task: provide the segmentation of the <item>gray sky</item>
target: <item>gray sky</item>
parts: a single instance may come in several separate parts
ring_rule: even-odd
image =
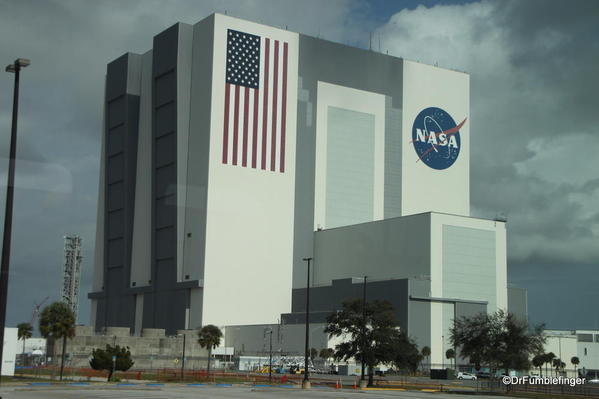
[[[77,0],[49,1],[0,0],[0,61],[8,64],[18,57],[30,58],[33,64],[22,73],[17,174],[8,313],[8,325],[30,320],[34,301],[58,299],[62,275],[63,235],[76,232],[84,237],[85,256],[79,321],[89,322],[89,301],[96,214],[104,73],[107,63],[127,51],[142,53],[151,48],[153,36],[178,21],[194,23],[216,11],[268,24],[364,48],[373,31],[373,48],[394,55],[471,73],[471,190],[473,215],[493,218],[498,212],[508,215],[508,281],[529,290],[530,321],[547,323],[550,328],[599,328],[599,276],[599,2],[594,0],[430,1],[310,1],[254,0],[156,1],[152,0],[88,1]],[[4,73],[0,79],[0,187],[5,184],[12,101],[12,75]],[[4,206],[5,194],[2,190],[0,204]]]

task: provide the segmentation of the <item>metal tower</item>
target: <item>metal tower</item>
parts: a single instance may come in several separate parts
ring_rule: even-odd
[[[78,235],[64,236],[65,242],[64,248],[65,258],[63,280],[63,285],[61,293],[62,301],[66,303],[71,309],[75,316],[75,320],[77,320],[78,312],[79,293],[82,261],[82,239]]]

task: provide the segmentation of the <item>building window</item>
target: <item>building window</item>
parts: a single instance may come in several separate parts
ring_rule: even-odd
[[[577,341],[580,342],[593,342],[593,334],[577,334]]]

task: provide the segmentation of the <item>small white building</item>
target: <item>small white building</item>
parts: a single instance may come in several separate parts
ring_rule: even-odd
[[[2,359],[0,375],[4,376],[13,376],[14,374],[16,354],[17,340],[17,328],[5,328],[4,333],[3,352]]]
[[[545,353],[553,352],[557,358],[561,359],[566,364],[565,369],[567,376],[572,377],[576,375],[578,370],[584,375],[599,375],[599,330],[546,330],[547,341],[544,350]],[[576,366],[571,363],[572,357],[578,357],[580,363]]]

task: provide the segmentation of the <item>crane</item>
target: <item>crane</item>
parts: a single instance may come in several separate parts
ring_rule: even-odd
[[[39,303],[40,304],[34,302],[34,309],[32,313],[30,324],[33,326],[33,322],[34,323],[36,318],[39,316],[40,310],[42,306],[50,297],[48,296],[43,300]]]

